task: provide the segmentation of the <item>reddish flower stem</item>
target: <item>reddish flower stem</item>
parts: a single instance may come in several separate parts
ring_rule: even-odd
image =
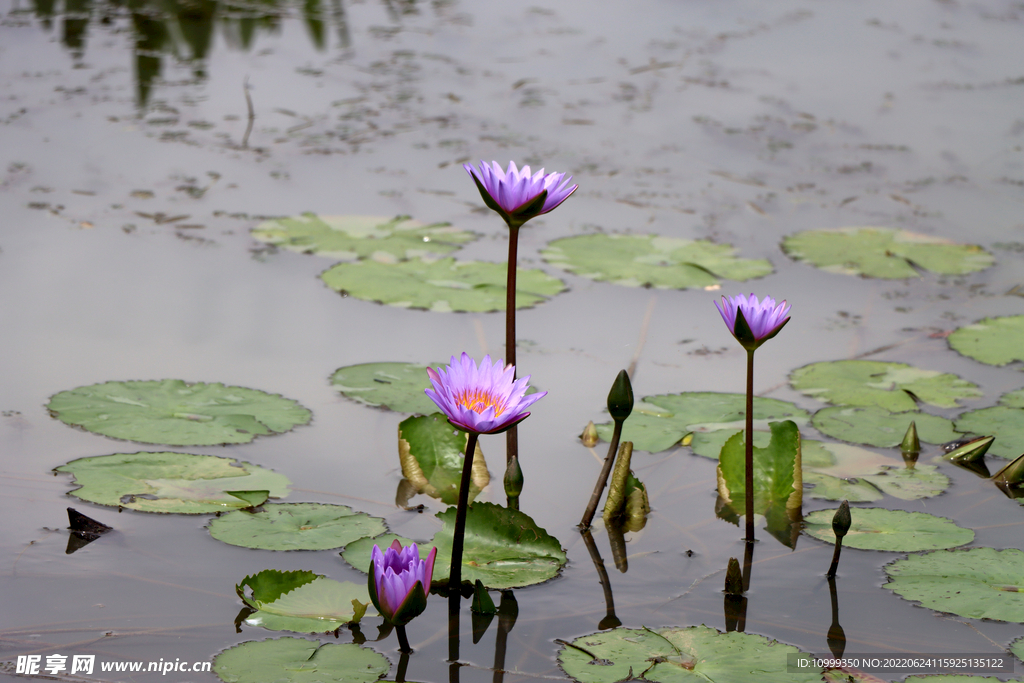
[[[517,264],[517,248],[519,229],[510,225],[508,261],[507,267],[506,304],[506,318],[505,361],[506,365],[516,365],[516,286]],[[517,425],[506,431],[506,467],[513,457],[518,455]]]
[[[753,423],[753,371],[754,350],[747,350],[747,387],[746,396],[745,485],[746,500],[745,505],[746,541],[751,542],[755,540],[754,519],[754,488],[753,465],[753,440],[754,436]]]

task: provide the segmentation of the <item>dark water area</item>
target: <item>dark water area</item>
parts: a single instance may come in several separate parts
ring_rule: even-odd
[[[792,303],[792,321],[757,353],[756,392],[814,411],[823,405],[789,387],[788,373],[808,363],[862,357],[956,374],[979,385],[984,396],[932,413],[951,418],[1024,386],[1019,364],[991,367],[951,351],[944,336],[982,317],[1024,314],[1024,167],[1024,5],[1012,2],[679,2],[648,0],[607,7],[582,2],[473,4],[458,0],[314,0],[291,2],[0,0],[0,605],[0,661],[26,654],[95,654],[102,660],[206,662],[236,643],[292,635],[237,625],[236,582],[263,569],[308,569],[340,581],[366,581],[332,552],[270,552],[230,546],[208,536],[209,516],[157,515],[91,505],[68,496],[70,477],[51,470],[76,458],[142,450],[173,450],[231,457],[278,471],[293,481],[288,502],[340,503],[386,519],[391,531],[417,540],[433,537],[442,503],[421,495],[422,513],[396,507],[398,415],[341,398],[328,379],[339,366],[381,361],[430,362],[460,353],[502,355],[503,316],[404,310],[340,296],[317,279],[333,260],[271,249],[248,234],[265,218],[300,214],[410,216],[480,233],[458,257],[501,262],[508,230],[483,204],[461,164],[496,158],[571,173],[581,188],[564,205],[522,228],[519,262],[563,279],[569,290],[519,314],[519,368],[549,393],[518,431],[526,484],[520,507],[566,547],[570,561],[557,580],[515,591],[520,613],[507,641],[503,681],[568,679],[557,665],[558,642],[596,631],[609,614],[597,569],[576,528],[607,445],[588,450],[576,438],[589,420],[603,423],[606,392],[617,372],[635,360],[635,396],[688,391],[743,392],[745,357],[711,304],[717,295],[754,291]],[[681,448],[633,455],[633,471],[647,486],[653,511],[643,531],[626,535],[627,573],[617,570],[603,526],[594,531],[622,625],[728,627],[722,586],[729,557],[743,558],[742,529],[716,518],[716,463]],[[253,387],[297,400],[314,413],[311,425],[237,446],[165,449],[117,441],[63,425],[44,408],[56,392],[104,381],[163,378]],[[743,258],[769,259],[774,274],[708,291],[631,288],[585,279],[543,263],[538,252],[553,239],[601,231],[647,233],[733,244]],[[849,653],[999,653],[1024,634],[1022,625],[934,613],[884,589],[884,565],[906,554],[846,549],[835,594]],[[782,238],[803,229],[882,225],[982,246],[997,262],[981,273],[887,281],[846,276],[793,261],[778,248]],[[792,550],[759,529],[743,628],[811,652],[826,653],[833,606],[825,576],[833,547],[803,534]],[[985,480],[937,459],[940,449],[926,445],[920,463],[937,465],[953,482],[940,496],[905,502],[888,496],[873,506],[941,514],[976,532],[971,547],[1024,548],[1024,509]],[[435,595],[407,631],[413,648],[407,680],[448,681],[446,603]],[[474,645],[464,611],[460,678],[465,683],[495,679],[496,624]],[[65,508],[70,505],[115,530],[70,555]],[[68,676],[59,680],[217,681],[213,673]],[[493,482],[480,499],[500,502],[504,439],[484,436]],[[397,640],[366,643],[398,664]],[[804,514],[836,504],[805,497]],[[321,642],[352,642],[345,628]],[[379,618],[364,621],[363,632],[372,641]]]

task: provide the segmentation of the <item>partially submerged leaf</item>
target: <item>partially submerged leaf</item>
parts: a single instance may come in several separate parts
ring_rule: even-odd
[[[311,412],[293,400],[253,389],[214,383],[187,383],[181,380],[108,382],[69,390],[53,395],[47,407],[53,416],[68,424],[110,437],[144,443],[182,446],[248,443],[258,436],[285,432],[311,421]]]
[[[92,502],[150,512],[199,514],[234,510],[250,506],[246,501],[227,492],[243,490],[267,490],[272,497],[279,498],[288,495],[289,480],[281,474],[247,463],[228,458],[172,452],[141,452],[80,458],[54,470],[72,474],[80,488],[70,492],[74,496]]]
[[[341,547],[360,538],[376,536],[386,531],[384,520],[359,512],[355,512],[347,506],[315,503],[269,504],[260,512],[236,511],[212,520],[208,526],[211,536],[223,542],[238,546],[269,550],[322,550]]]
[[[975,532],[957,525],[951,520],[926,513],[878,508],[857,508],[851,511],[852,525],[843,540],[843,547],[898,552],[945,549],[964,545],[973,541]],[[804,516],[804,530],[808,535],[831,544],[835,542],[832,521],[836,510],[819,510]]]
[[[876,474],[865,474],[862,478],[879,488],[884,493],[903,500],[914,500],[938,495],[949,487],[950,481],[946,475],[937,471],[937,466],[927,465],[918,465],[914,468],[898,467],[885,468]]]
[[[765,514],[770,507],[777,504],[788,510],[799,509],[802,503],[802,478],[800,433],[795,423],[788,421],[770,423],[771,439],[767,447],[761,448],[754,447],[754,508],[756,514]],[[722,450],[717,471],[719,495],[738,511],[742,509],[746,494],[745,475],[745,442],[743,433],[738,433],[728,440]]]
[[[244,642],[219,653],[214,660],[213,669],[219,678],[227,683],[372,683],[389,672],[390,666],[388,659],[373,650],[350,643],[322,643],[301,638],[285,637],[283,638]]]
[[[426,365],[398,362],[360,364],[342,367],[335,371],[331,377],[331,385],[349,399],[375,407],[379,407],[398,412],[429,414],[437,411],[437,406],[425,395],[424,390],[431,387]],[[438,363],[431,367],[443,367],[445,363]]]
[[[239,499],[246,503],[251,509],[259,506],[266,502],[270,496],[269,490],[246,491],[236,490],[229,490],[224,492]]]
[[[449,505],[457,504],[468,439],[468,434],[453,427],[440,412],[431,415],[411,417],[400,423],[398,429],[398,447],[402,473],[412,484],[417,492],[436,498]],[[470,503],[490,481],[486,463],[478,440],[473,458],[469,499]]]
[[[247,625],[258,626],[272,630],[284,630],[305,633],[324,633],[334,631],[346,624],[359,622],[368,612],[372,617],[377,614],[370,602],[366,583],[339,582],[323,576],[316,576],[313,580],[297,586],[282,594],[274,600],[260,601],[251,598],[244,601],[252,607],[256,604],[256,611],[244,620]],[[246,586],[244,582],[235,588],[241,597]]]
[[[1017,315],[982,319],[975,323],[957,329],[946,338],[950,347],[959,353],[989,365],[1002,366],[1017,360],[1024,360],[1024,352],[1019,341],[1024,335],[1024,315]]]
[[[817,411],[812,420],[813,426],[825,435],[845,441],[879,447],[895,447],[899,445],[911,421],[915,421],[920,440],[932,444],[940,444],[959,438],[950,420],[929,414],[916,412],[892,413],[876,406],[857,407],[853,406],[833,406]]]
[[[411,260],[388,264],[370,261],[337,264],[320,275],[327,286],[347,296],[402,308],[411,308],[442,312],[486,312],[504,310],[506,299],[506,283],[507,271],[506,264],[474,261],[457,261],[451,257],[435,261]],[[517,273],[516,309],[532,307],[565,290],[565,283],[537,269],[519,269]]]
[[[581,276],[618,285],[676,289],[703,288],[719,284],[724,279],[743,281],[768,275],[774,271],[769,261],[738,258],[734,247],[703,240],[693,240],[653,235],[593,234],[568,237],[552,241],[540,254],[545,261]]]

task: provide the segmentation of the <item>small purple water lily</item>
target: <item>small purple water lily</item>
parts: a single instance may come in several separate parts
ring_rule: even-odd
[[[579,186],[574,184],[570,186],[571,176],[566,178],[564,173],[553,173],[545,174],[543,169],[532,175],[530,167],[525,165],[520,171],[512,160],[507,171],[503,171],[496,161],[492,161],[490,166],[481,160],[479,170],[470,164],[464,164],[464,168],[473,178],[486,205],[501,215],[511,229],[517,228],[532,218],[551,211],[567,199]]]
[[[421,559],[415,542],[405,548],[397,539],[384,552],[375,544],[372,551],[368,585],[371,601],[382,617],[395,626],[403,626],[425,609],[427,594],[430,588],[437,549],[433,547],[426,561]]]
[[[790,307],[785,300],[778,304],[768,295],[761,302],[753,293],[748,296],[738,295],[731,297],[722,297],[722,306],[715,300],[715,304],[728,328],[744,348],[751,351],[776,335],[789,320]]]
[[[504,431],[529,416],[528,407],[548,393],[540,392],[526,396],[529,376],[514,381],[515,367],[499,360],[492,365],[490,356],[486,355],[478,367],[473,359],[464,352],[458,361],[453,355],[447,369],[426,369],[434,389],[425,389],[426,395],[444,412],[451,424],[462,430],[478,434],[491,434]]]

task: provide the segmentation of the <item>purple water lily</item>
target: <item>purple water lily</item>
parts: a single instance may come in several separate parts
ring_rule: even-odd
[[[764,342],[776,335],[789,320],[790,307],[785,300],[777,304],[772,297],[766,296],[762,302],[752,293],[748,296],[738,295],[731,297],[722,297],[722,306],[716,300],[715,304],[728,328],[745,349],[754,350]]]
[[[576,190],[578,185],[570,185],[571,177],[566,178],[564,173],[544,173],[544,168],[532,175],[529,165],[519,169],[511,160],[507,171],[503,171],[496,161],[492,161],[490,166],[481,160],[479,170],[470,164],[464,164],[464,168],[474,179],[486,205],[501,215],[510,228],[517,228],[532,218],[551,211],[558,206]]]
[[[479,366],[464,352],[459,360],[453,356],[447,368],[426,369],[434,389],[425,389],[425,393],[444,413],[452,424],[462,430],[477,434],[490,434],[504,431],[529,416],[528,407],[548,393],[543,391],[526,396],[529,376],[515,380],[515,368],[511,365],[505,366],[501,360],[491,364],[490,356],[486,354]]]
[[[434,563],[437,549],[433,548],[426,560],[421,559],[415,542],[405,548],[397,539],[384,552],[375,544],[371,556],[372,560],[369,575],[369,591],[372,602],[382,617],[395,626],[403,626],[424,610],[431,583]]]

